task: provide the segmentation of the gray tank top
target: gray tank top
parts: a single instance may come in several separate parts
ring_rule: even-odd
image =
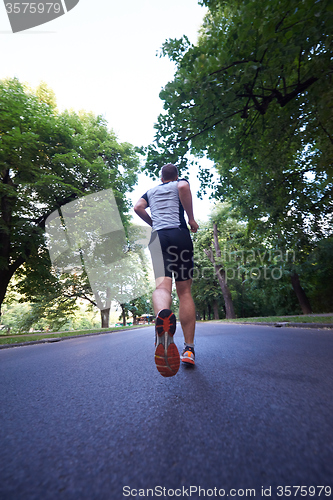
[[[156,186],[150,189],[142,196],[146,201],[150,208],[153,225],[152,228],[154,232],[161,229],[167,229],[179,227],[187,228],[184,216],[184,209],[179,199],[178,186],[178,181],[183,180],[189,182],[185,179],[178,179],[180,180],[167,182]]]

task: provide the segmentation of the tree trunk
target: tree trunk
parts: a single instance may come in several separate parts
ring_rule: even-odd
[[[225,303],[226,315],[226,319],[235,319],[236,317],[234,310],[231,294],[231,293],[226,283],[225,277],[225,273],[224,269],[220,269],[216,272],[218,272],[218,278],[223,295]],[[220,267],[222,266],[217,266]]]
[[[9,272],[7,271],[9,270],[1,270],[0,273],[0,317],[1,315],[1,307],[4,300],[9,282],[11,277]]]
[[[219,319],[218,302],[217,300],[214,300],[213,303],[214,319],[217,320]]]
[[[241,292],[241,317],[243,318],[245,317],[244,308],[244,291],[245,277],[245,273],[242,273],[242,277]],[[245,261],[244,264],[245,266]]]
[[[232,300],[231,294],[226,281],[225,275],[225,271],[220,264],[217,264],[215,260],[214,255],[212,248],[209,248],[209,250],[204,250],[206,254],[212,263],[220,285],[224,299],[225,303],[226,313],[226,319],[232,319],[236,318],[233,305]],[[217,259],[221,259],[221,252],[218,240],[217,227],[216,223],[213,224],[214,236],[214,246],[216,254]]]
[[[309,301],[307,297],[305,292],[300,283],[298,274],[295,271],[291,276],[291,281],[293,288],[298,300],[302,310],[303,314],[310,314],[312,313],[312,309]]]
[[[109,318],[110,308],[106,308],[108,309],[101,310],[101,327],[104,328],[108,328],[109,326]]]
[[[122,317],[123,321],[121,322],[123,322],[123,326],[126,326],[126,312],[124,307],[122,305]]]

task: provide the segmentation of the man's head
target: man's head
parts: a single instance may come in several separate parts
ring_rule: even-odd
[[[165,165],[164,165],[161,170],[161,176],[162,182],[165,182],[174,181],[178,179],[178,170],[176,166],[170,163]]]

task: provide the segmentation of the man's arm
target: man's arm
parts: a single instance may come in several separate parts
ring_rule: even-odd
[[[146,211],[146,209],[148,205],[147,201],[143,198],[140,198],[134,207],[134,210],[137,215],[149,225],[152,226],[152,220],[150,216]]]
[[[192,196],[189,183],[182,180],[178,182],[178,187],[179,197],[183,207],[187,214],[189,220],[188,221],[192,232],[196,233],[199,227],[197,223],[194,219],[193,211]]]

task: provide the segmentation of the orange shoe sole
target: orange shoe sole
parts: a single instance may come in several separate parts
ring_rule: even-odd
[[[189,358],[184,358],[180,361],[182,361],[182,363],[192,365],[192,366],[195,365],[195,361]]]
[[[170,377],[176,375],[180,366],[180,356],[177,347],[174,343],[173,339],[176,329],[176,318],[170,309],[163,309],[158,314],[155,323],[156,339],[155,362],[158,372],[164,377]]]
[[[166,352],[163,344],[159,344],[156,349],[155,354],[155,362],[158,372],[164,377],[170,377],[176,375],[179,369],[180,365],[180,358],[179,353],[177,347],[173,342],[168,347]]]

